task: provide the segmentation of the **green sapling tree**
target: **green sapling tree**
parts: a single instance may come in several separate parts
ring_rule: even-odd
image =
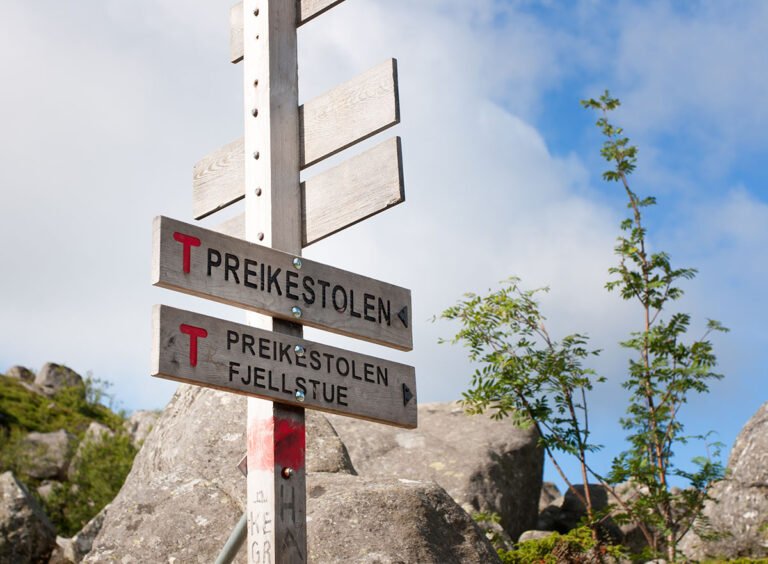
[[[701,339],[686,341],[691,319],[687,313],[668,313],[672,303],[684,294],[677,283],[695,277],[695,269],[674,269],[666,252],[650,252],[642,210],[655,204],[654,197],[640,198],[629,186],[628,177],[636,168],[637,148],[608,119],[608,113],[620,105],[607,91],[598,99],[582,100],[582,106],[601,112],[597,124],[606,138],[600,154],[613,166],[602,175],[606,181],[619,183],[627,197],[631,216],[621,223],[622,233],[615,248],[620,263],[608,271],[614,276],[605,287],[640,305],[642,327],[620,345],[634,352],[623,386],[629,391],[627,415],[620,423],[629,432],[627,449],[614,458],[610,473],[606,475],[592,468],[587,455],[601,448],[591,440],[587,396],[595,384],[605,381],[584,363],[600,351],[589,348],[587,336],[576,332],[557,341],[547,331],[536,295],[540,290],[522,290],[519,278],[512,278],[501,289],[482,297],[471,293],[440,315],[442,319],[459,321],[461,328],[449,342],[468,346],[470,359],[480,365],[473,375],[470,389],[463,394],[464,405],[471,414],[492,410],[495,418],[511,417],[515,422],[535,426],[548,458],[565,483],[587,508],[587,523],[595,540],[605,514],[595,512],[588,488],[576,489],[563,471],[557,456],[570,455],[577,459],[583,484],[593,481],[605,487],[615,501],[612,519],[636,523],[654,556],[662,554],[674,562],[679,541],[701,515],[710,485],[722,476],[723,465],[707,456],[694,459],[695,470],[686,471],[674,464],[674,447],[694,438],[686,435],[679,413],[691,394],[708,392],[708,382],[722,376],[712,371],[717,361],[708,338],[713,331],[727,331],[720,323],[710,320]],[[617,494],[614,485],[630,481],[636,493],[631,499]],[[672,477],[688,480],[689,487],[681,491],[671,487]]]
[[[669,560],[675,560],[678,542],[699,517],[711,483],[722,476],[723,466],[707,457],[694,459],[695,471],[685,471],[674,463],[674,447],[696,437],[687,437],[679,414],[691,394],[708,392],[708,382],[723,377],[714,370],[717,361],[708,335],[715,331],[728,331],[719,322],[709,319],[702,338],[685,342],[692,318],[687,313],[669,313],[671,305],[683,295],[678,282],[694,278],[697,270],[689,268],[673,268],[667,252],[649,252],[647,230],[643,222],[643,211],[657,202],[653,197],[640,198],[630,187],[628,177],[636,168],[637,148],[631,145],[622,128],[612,125],[607,115],[621,104],[606,91],[600,98],[581,101],[584,107],[600,112],[596,124],[606,138],[600,153],[613,167],[602,174],[606,181],[618,183],[627,197],[630,216],[621,223],[622,234],[618,239],[615,249],[620,263],[608,271],[615,277],[605,285],[609,291],[618,291],[622,298],[637,303],[641,314],[641,328],[620,345],[634,352],[629,362],[628,375],[623,384],[630,394],[627,416],[621,420],[622,427],[629,431],[629,448],[615,458],[610,476],[611,482],[632,481],[640,492],[625,517],[645,524],[652,533],[651,548],[654,553],[665,552]],[[673,475],[688,480],[690,488],[680,491],[674,490],[669,482]]]

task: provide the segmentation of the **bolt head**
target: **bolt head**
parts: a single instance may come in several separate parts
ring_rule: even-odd
[[[284,479],[288,479],[292,476],[294,472],[292,468],[288,467],[286,467],[282,469],[281,474]]]
[[[301,269],[302,265],[302,260],[299,258],[297,257],[293,259],[293,266],[297,269]]]
[[[253,108],[251,111],[252,115],[255,117],[259,116],[258,115],[258,110],[257,108]]]
[[[296,400],[300,402],[304,402],[305,400],[305,394],[304,392],[300,390],[296,390],[295,395]]]
[[[301,345],[295,345],[294,349],[296,356],[300,357],[304,357],[305,355],[305,348]]]
[[[302,311],[300,307],[294,306],[291,310],[293,317],[297,318],[301,318],[302,316]]]

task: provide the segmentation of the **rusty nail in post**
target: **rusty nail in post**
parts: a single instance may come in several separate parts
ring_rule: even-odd
[[[281,474],[284,479],[288,479],[292,476],[294,472],[292,468],[288,467],[286,467],[282,469]]]
[[[259,8],[255,8],[253,12],[254,17],[259,15]]]

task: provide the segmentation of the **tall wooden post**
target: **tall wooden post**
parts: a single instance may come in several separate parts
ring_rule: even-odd
[[[268,315],[248,314],[248,324],[263,331],[160,305],[153,310],[153,375],[248,395],[247,438],[247,551],[249,564],[302,563],[307,561],[305,440],[304,406],[412,429],[417,423],[414,367],[303,340],[301,323],[402,350],[412,349],[411,293],[407,289],[301,258],[301,248],[404,201],[400,138],[390,139],[300,183],[300,171],[399,122],[396,61],[390,60],[298,107],[297,28],[343,0],[244,0],[232,8],[232,62],[243,61],[245,137],[207,156],[194,167],[193,206],[197,220],[245,197],[245,214],[224,230],[237,232],[236,238],[160,216],[153,223],[153,284]],[[269,344],[280,347],[279,355],[265,353]],[[320,370],[320,356],[328,361]]]
[[[297,2],[289,0],[245,0],[243,5],[245,198],[246,212],[246,239],[300,256],[302,245],[299,138],[296,9]],[[247,504],[248,534],[247,547],[249,564],[307,562],[306,525],[305,436],[304,410],[249,397],[247,427]],[[248,324],[300,337],[302,333],[301,326],[255,314],[248,314]]]

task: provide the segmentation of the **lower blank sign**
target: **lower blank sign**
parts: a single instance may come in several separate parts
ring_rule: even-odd
[[[415,428],[417,424],[415,369],[410,366],[309,341],[166,306],[158,305],[153,310],[153,335],[152,376],[246,395],[407,428]]]

